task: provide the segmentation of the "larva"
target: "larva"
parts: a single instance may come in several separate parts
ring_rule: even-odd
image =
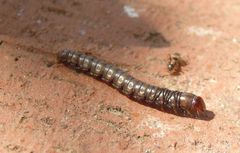
[[[87,55],[79,52],[65,49],[58,53],[58,61],[73,68],[84,72],[94,77],[102,80],[117,89],[122,93],[135,100],[151,106],[158,108],[163,111],[171,113],[182,116],[186,116],[197,117],[201,114],[206,110],[205,104],[202,98],[191,93],[177,91],[173,91],[165,88],[155,87],[157,86],[147,84],[141,81],[136,79],[120,69],[111,64],[105,62],[92,56]]]

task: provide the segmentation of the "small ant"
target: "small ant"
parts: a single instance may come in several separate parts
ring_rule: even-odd
[[[180,53],[174,53],[170,55],[169,54],[169,59],[167,67],[169,72],[170,72],[171,75],[179,75],[179,73],[180,73],[182,69],[181,68],[182,66],[186,66],[187,64],[187,62],[181,57]]]

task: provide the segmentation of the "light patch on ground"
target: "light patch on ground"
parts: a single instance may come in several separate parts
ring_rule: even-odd
[[[217,83],[217,80],[213,78],[210,78],[208,81],[211,83]]]
[[[85,30],[80,30],[79,34],[81,35],[79,36],[83,36],[87,33],[86,32]]]
[[[178,131],[183,129],[184,128],[179,125],[171,125],[164,123],[160,120],[157,118],[153,116],[148,115],[148,116],[144,118],[141,122],[138,127],[141,129],[153,129],[155,132],[152,134],[153,138],[161,138],[165,137],[166,134],[171,132],[172,131]]]
[[[209,36],[215,37],[215,38],[220,36],[222,33],[220,31],[216,31],[211,28],[206,28],[195,26],[190,26],[189,28],[188,26],[188,31],[190,34],[194,34],[200,37]]]
[[[131,18],[138,18],[139,16],[138,12],[135,10],[136,9],[128,5],[124,5],[123,10],[124,10],[124,14],[125,13]]]
[[[240,42],[240,37],[236,37],[232,39],[232,42],[235,44],[239,44]]]

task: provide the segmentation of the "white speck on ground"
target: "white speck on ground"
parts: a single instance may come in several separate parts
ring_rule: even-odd
[[[240,128],[240,120],[238,120],[234,123],[236,123],[236,126]]]
[[[240,91],[240,85],[237,85],[236,89],[238,90],[236,91]]]
[[[208,36],[219,37],[222,33],[220,31],[216,31],[210,28],[206,28],[195,26],[192,26],[188,27],[188,32],[192,34],[194,34],[201,37]]]
[[[235,38],[234,39],[233,37],[232,42],[236,44],[240,43],[240,38],[238,37]]]
[[[17,13],[17,16],[22,16],[22,15],[24,11],[24,9],[20,9]]]
[[[138,12],[135,10],[136,9],[128,5],[124,5],[123,10],[124,10],[124,14],[125,13],[131,18],[138,18],[139,16]]]
[[[80,36],[84,36],[86,33],[86,31],[84,30],[80,30]]]
[[[146,152],[144,153],[153,153],[155,152],[150,149],[148,149],[144,151]]]
[[[213,83],[217,83],[217,80],[213,78],[212,78],[208,80],[210,81],[208,82]]]
[[[151,129],[155,130],[157,131],[152,134],[153,138],[161,138],[165,137],[165,135],[171,131],[177,131],[182,129],[184,128],[178,125],[169,125],[164,123],[160,120],[157,118],[153,116],[148,115],[148,116],[144,118],[138,127],[144,129],[148,128]]]
[[[42,22],[42,20],[41,19],[37,19],[36,22],[37,24],[41,24]]]

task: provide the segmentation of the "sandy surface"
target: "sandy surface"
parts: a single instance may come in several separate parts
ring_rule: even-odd
[[[240,152],[240,31],[240,1],[236,0],[223,1],[219,0],[184,1],[167,0],[141,0],[135,1],[125,0],[51,0],[47,1],[27,0],[0,0],[0,153],[43,153],[116,152],[142,152],[147,153],[170,152]],[[111,87],[88,76],[71,70],[60,64],[56,63],[55,54],[62,48],[70,48],[89,53],[111,62],[126,70],[135,77],[151,84],[176,90],[192,92],[202,96],[206,103],[207,109],[215,114],[210,120],[199,120],[171,115],[137,103],[129,99]],[[188,65],[184,67],[181,74],[177,76],[170,76],[166,69],[168,55],[177,51],[187,60]]]

